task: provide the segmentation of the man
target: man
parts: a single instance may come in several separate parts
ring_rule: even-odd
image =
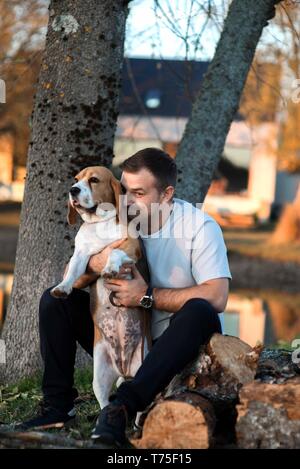
[[[176,162],[163,151],[155,148],[147,148],[138,152],[123,162],[121,182],[126,199],[129,220],[134,221],[137,208],[139,213],[139,234],[143,242],[149,267],[151,281],[149,286],[136,266],[123,265],[119,278],[106,280],[106,287],[114,293],[115,302],[127,306],[139,306],[146,295],[152,308],[152,320],[151,329],[153,345],[134,378],[121,384],[117,390],[110,398],[110,404],[102,409],[91,437],[107,443],[114,443],[120,446],[126,442],[125,431],[128,420],[147,407],[159,392],[191,361],[196,358],[201,345],[208,341],[213,333],[222,331],[219,315],[226,307],[230,275],[225,244],[220,227],[215,221],[201,210],[185,201],[174,197],[177,174]],[[66,300],[58,300],[51,297],[50,288],[45,291],[40,301],[40,329],[41,351],[45,367],[43,381],[43,389],[45,406],[41,415],[23,424],[23,428],[50,425],[66,425],[74,416],[73,402],[78,393],[73,387],[73,377],[76,347],[76,342],[80,343],[86,351],[92,355],[93,341],[93,325],[89,310],[89,294],[80,289],[96,279],[106,263],[107,257],[112,248],[117,247],[119,242],[115,242],[99,254],[91,257],[86,274],[77,281],[72,293]],[[122,275],[130,268],[132,272],[132,280],[122,279]]]

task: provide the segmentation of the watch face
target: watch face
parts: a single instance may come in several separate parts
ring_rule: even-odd
[[[153,301],[151,297],[144,296],[141,300],[141,305],[146,308],[150,308],[152,305],[152,303]]]

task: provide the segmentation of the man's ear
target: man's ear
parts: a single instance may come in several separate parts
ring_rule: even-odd
[[[121,185],[119,181],[114,177],[112,177],[110,181],[111,186],[114,194],[114,199],[115,199],[114,203],[116,208],[116,214],[117,222],[119,222],[120,201],[121,189]]]
[[[76,224],[77,218],[77,212],[72,205],[69,199],[68,203],[68,207],[67,220],[70,226]]]
[[[172,186],[167,186],[169,187],[165,188],[163,197],[161,198],[166,198],[166,201],[169,202],[172,198],[173,197],[175,192],[175,188]]]

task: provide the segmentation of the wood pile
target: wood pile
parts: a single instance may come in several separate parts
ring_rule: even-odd
[[[143,428],[139,438],[132,438],[131,442],[138,448],[199,449],[225,447],[255,448],[286,447],[300,447],[300,369],[291,361],[291,352],[283,350],[266,350],[260,345],[253,348],[235,337],[214,334],[208,344],[201,349],[198,358],[173,379],[164,392],[160,394],[150,408],[144,420]]]

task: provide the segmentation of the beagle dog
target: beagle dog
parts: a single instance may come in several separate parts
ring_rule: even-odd
[[[131,308],[116,305],[113,300],[112,293],[104,285],[104,278],[117,276],[122,263],[136,263],[142,256],[139,239],[129,238],[125,224],[120,223],[120,206],[121,184],[106,167],[98,166],[85,168],[75,176],[75,182],[69,191],[68,212],[68,223],[74,225],[78,213],[84,221],[75,238],[75,249],[70,261],[64,280],[51,290],[51,295],[57,298],[65,298],[71,293],[75,280],[85,273],[90,256],[99,252],[109,244],[116,240],[124,239],[119,248],[112,251],[100,276],[90,287],[90,300],[91,312],[94,324],[94,339],[93,362],[94,366],[93,389],[101,408],[105,407],[109,402],[109,395],[113,384],[120,378],[134,377],[151,345],[149,315],[142,307]],[[126,278],[131,278],[131,274],[127,274]]]

